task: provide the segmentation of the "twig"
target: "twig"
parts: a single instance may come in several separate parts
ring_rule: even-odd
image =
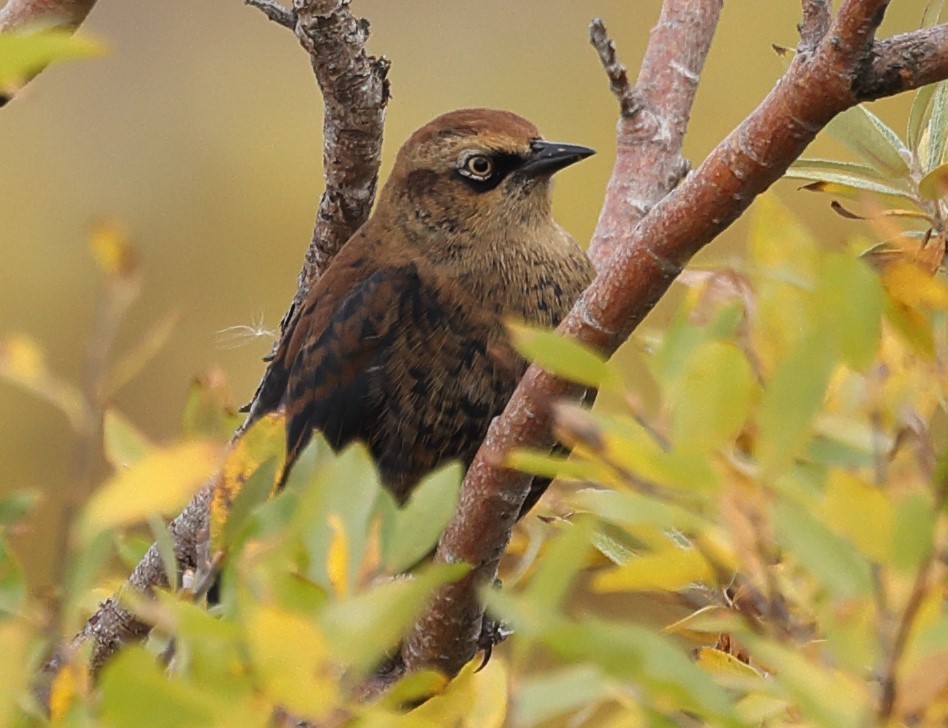
[[[798,49],[800,53],[812,52],[827,33],[832,19],[829,6],[828,0],[803,0],[803,22],[797,26],[801,39]]]
[[[948,37],[944,26],[879,43],[873,40],[886,3],[876,0],[846,1],[827,35],[812,53],[798,54],[783,77],[759,107],[710,154],[703,164],[636,224],[636,216],[613,212],[617,197],[610,185],[600,222],[613,220],[617,251],[558,330],[610,356],[652,308],[690,258],[741,215],[755,197],[771,186],[834,116],[864,100],[903,91],[948,76]],[[464,560],[475,567],[463,580],[439,590],[402,650],[408,670],[432,666],[450,675],[456,673],[474,654],[473,633],[482,611],[478,601],[478,587],[495,579],[499,558],[507,544],[515,516],[529,489],[529,477],[496,466],[503,454],[516,446],[551,447],[549,408],[537,405],[576,390],[537,368],[531,366],[501,417],[495,421],[464,483],[459,509],[439,544],[438,558],[442,561]],[[663,41],[678,52],[695,44],[688,36]],[[878,67],[880,54],[896,61],[898,68]],[[620,144],[619,157],[635,153]],[[713,30],[705,27],[700,37]]]
[[[296,25],[296,14],[294,10],[287,8],[272,0],[244,0],[244,4],[255,7],[260,10],[271,20],[288,29],[294,29]]]

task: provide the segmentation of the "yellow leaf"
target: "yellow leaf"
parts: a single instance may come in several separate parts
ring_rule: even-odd
[[[339,704],[340,696],[337,688],[339,677],[329,659],[325,638],[314,623],[297,614],[273,606],[261,605],[254,608],[246,617],[246,637],[251,656],[253,669],[263,689],[274,703],[298,717],[319,721],[329,716]]]
[[[108,275],[127,276],[134,273],[137,268],[137,258],[126,233],[116,224],[110,220],[97,224],[92,231],[90,242],[90,247],[95,263],[100,270]]]
[[[432,698],[414,711],[411,716],[429,720],[438,725],[451,725],[466,728],[502,728],[505,724],[508,702],[508,670],[502,658],[496,657],[487,663],[483,670],[478,671],[479,660],[470,661],[454,680],[450,682],[444,692]]]
[[[212,543],[218,546],[223,533],[224,525],[235,500],[252,474],[266,461],[276,456],[281,464],[285,453],[285,434],[282,416],[270,415],[256,422],[233,443],[227,453],[216,483],[210,507],[210,526]]]
[[[327,558],[327,572],[334,591],[340,597],[345,597],[349,593],[347,577],[349,564],[349,556],[348,541],[344,525],[338,514],[332,513],[328,515],[328,523],[332,532]]]
[[[592,584],[596,591],[604,592],[625,591],[650,591],[673,590],[698,582],[711,582],[714,577],[714,572],[700,552],[693,548],[683,548],[673,546],[663,551],[632,559],[622,566],[605,572],[596,576]]]
[[[0,683],[0,725],[12,725],[13,716],[19,712],[17,707],[21,696],[21,691],[25,689],[29,678],[28,667],[32,636],[26,624],[20,620],[11,619],[0,621]]]
[[[186,503],[208,480],[215,471],[220,453],[219,447],[201,442],[190,442],[152,451],[132,467],[119,472],[111,478],[94,494],[86,507],[80,526],[80,533],[85,541],[107,528],[128,525],[153,515],[174,512]]]
[[[881,491],[844,471],[835,470],[830,473],[827,489],[821,505],[821,511],[827,525],[847,538],[872,559],[885,563],[889,557],[893,518],[892,505]]]
[[[743,662],[727,652],[713,648],[705,647],[697,650],[697,664],[710,674],[725,677],[751,679],[757,680],[762,677],[761,673],[748,664]]]
[[[87,667],[74,661],[70,661],[63,665],[55,677],[50,690],[49,705],[50,717],[55,721],[64,718],[76,699],[87,694],[90,686],[89,673]]]
[[[940,280],[913,263],[898,261],[888,266],[883,273],[883,280],[886,290],[895,301],[912,309],[948,310],[948,288]]]
[[[3,33],[0,37],[0,91],[12,93],[38,73],[52,61],[85,58],[102,54],[104,50],[103,46],[89,39],[73,35],[71,29],[52,28],[47,30]]]

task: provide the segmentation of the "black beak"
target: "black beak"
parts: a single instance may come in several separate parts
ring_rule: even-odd
[[[531,152],[519,171],[525,175],[531,177],[546,176],[551,175],[557,171],[594,154],[595,150],[584,146],[538,140],[531,143]]]

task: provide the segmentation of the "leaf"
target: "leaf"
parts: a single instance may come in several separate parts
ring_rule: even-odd
[[[190,442],[152,451],[131,468],[118,472],[95,492],[85,508],[79,523],[81,538],[86,542],[102,530],[131,524],[155,514],[167,514],[178,510],[207,482],[216,469],[220,448],[201,442]]]
[[[507,326],[513,346],[522,356],[559,377],[591,387],[598,388],[617,382],[618,376],[600,355],[584,344],[560,335],[553,331],[509,322]]]
[[[65,414],[76,433],[85,433],[92,427],[93,417],[90,406],[79,389],[49,372],[42,349],[31,337],[20,334],[12,334],[0,339],[0,377],[13,384],[48,402]]]
[[[593,581],[594,590],[600,592],[674,591],[696,583],[714,583],[714,571],[700,551],[692,547],[686,549],[671,544],[666,550],[630,559],[622,566],[597,574]]]
[[[906,141],[908,146],[912,151],[917,153],[929,114],[932,99],[938,84],[929,84],[918,89],[914,95],[906,135]]]
[[[248,610],[245,616],[245,638],[249,650],[252,669],[260,685],[272,702],[298,717],[318,721],[328,718],[341,700],[336,670],[331,660],[327,636],[316,622],[274,605],[259,604]]]
[[[0,495],[0,535],[7,528],[16,524],[25,518],[36,506],[40,499],[40,493],[34,490],[26,489],[21,489]]]
[[[857,105],[835,116],[826,126],[827,132],[845,146],[863,159],[888,179],[907,179],[910,173],[905,159],[908,154],[908,150],[895,132],[886,125],[875,115],[862,105]]]
[[[708,453],[731,442],[741,430],[747,417],[755,387],[753,371],[743,354],[734,344],[712,341],[697,348],[692,354],[672,395],[671,409],[672,439],[676,447],[687,451]]]
[[[893,566],[907,572],[915,572],[922,561],[936,548],[935,531],[936,515],[930,498],[920,493],[907,493],[896,502],[892,529],[886,534],[880,534],[885,537],[891,534],[891,550]]]
[[[538,725],[568,713],[582,709],[608,698],[612,691],[609,679],[595,665],[580,664],[561,667],[540,674],[528,675],[517,689],[514,707],[514,725],[527,727]]]
[[[835,470],[830,473],[825,495],[820,507],[820,514],[825,524],[846,537],[864,553],[876,562],[887,563],[889,555],[889,546],[893,525],[893,508],[883,491],[862,481],[848,472]]]
[[[147,437],[130,421],[118,411],[110,407],[104,414],[103,431],[103,446],[106,459],[113,469],[120,470],[132,466],[148,454],[154,447]]]
[[[388,569],[395,573],[407,571],[435,549],[439,537],[455,511],[461,484],[462,470],[460,464],[452,463],[426,476],[412,492],[407,503],[396,513],[394,531],[388,544],[384,549],[384,561]]]
[[[26,723],[15,722],[15,717],[22,717],[20,704],[31,678],[30,662],[36,646],[33,642],[33,636],[25,621],[14,619],[0,619],[0,653],[3,657],[0,661],[0,726],[22,725]]]
[[[699,666],[711,675],[718,677],[719,681],[728,685],[745,686],[749,683],[758,683],[763,680],[763,675],[749,664],[743,662],[733,655],[718,649],[707,647],[697,649],[697,657],[696,661]]]
[[[65,60],[88,58],[104,54],[104,46],[87,38],[73,35],[72,31],[60,29],[49,29],[32,32],[7,32],[0,35],[0,90],[9,93],[14,92],[51,62]]]
[[[842,597],[857,597],[871,593],[872,581],[869,562],[856,552],[855,548],[829,529],[806,509],[798,505],[784,501],[775,505],[773,518],[779,543],[795,556],[798,562],[814,574],[830,592]]]
[[[886,176],[882,175],[876,170],[870,166],[854,162],[817,158],[801,158],[794,161],[788,169],[788,173],[810,173],[814,175],[821,173],[839,174],[862,179],[866,178],[883,181],[887,180]],[[814,176],[806,178],[822,179],[822,177]]]
[[[227,551],[235,544],[240,533],[250,520],[255,508],[266,501],[273,491],[278,468],[277,458],[271,458],[263,463],[251,474],[230,506],[220,533],[220,537],[212,540],[212,549]]]
[[[772,665],[776,674],[775,681],[779,689],[790,697],[793,703],[806,716],[812,717],[816,725],[835,728],[858,728],[872,724],[871,708],[872,704],[866,683],[847,674],[807,660],[802,651],[795,647],[787,647],[770,640],[761,640],[748,636],[750,650],[763,663]]]
[[[925,168],[931,170],[940,165],[943,160],[946,140],[948,136],[948,89],[948,83],[943,81],[938,84],[932,100],[932,109],[928,125],[928,159]]]
[[[117,362],[110,367],[107,383],[104,388],[103,399],[109,399],[124,386],[136,377],[153,358],[161,351],[178,328],[181,317],[179,313],[171,313],[161,318],[146,331],[138,336],[136,345],[122,356]]]
[[[93,227],[90,239],[90,249],[94,262],[101,272],[109,276],[126,277],[134,274],[138,268],[138,259],[126,232],[118,225],[111,221],[103,221]]]
[[[928,172],[920,181],[918,185],[919,196],[923,199],[931,201],[936,201],[944,198],[948,193],[948,164],[943,164]]]
[[[214,489],[210,506],[210,525],[211,541],[215,548],[221,548],[224,528],[235,501],[250,477],[267,461],[273,459],[282,466],[285,455],[285,434],[284,421],[281,416],[269,415],[256,422],[234,442],[226,453]]]
[[[790,179],[807,180],[813,182],[801,188],[807,191],[835,194],[852,199],[859,199],[862,193],[873,193],[915,202],[915,198],[909,189],[893,185],[888,179],[884,182],[836,172],[823,172],[804,170],[795,170],[791,168],[784,176]]]
[[[225,373],[221,369],[213,368],[204,375],[194,380],[190,386],[182,420],[182,428],[186,436],[228,440],[240,424],[242,416],[234,410],[233,396],[228,385]]]
[[[885,268],[883,275],[883,282],[887,293],[899,303],[913,309],[948,310],[948,287],[939,279],[931,275],[917,264],[906,262],[894,262]]]
[[[884,294],[879,278],[864,262],[847,255],[828,255],[824,260],[818,278],[816,296],[819,315],[823,319],[826,330],[832,333],[844,362],[856,371],[866,369],[872,362],[878,349],[881,333],[881,322],[884,305]]]
[[[928,0],[919,27],[924,28],[931,27],[937,23],[943,8],[944,0]]]
[[[212,695],[193,684],[167,678],[151,655],[141,646],[131,645],[122,650],[105,665],[99,688],[103,722],[113,726],[135,726],[139,728],[196,727],[215,725]],[[283,640],[295,644],[296,640]]]
[[[434,589],[446,583],[457,580],[469,571],[468,564],[459,564],[428,566],[409,578],[397,578],[360,594],[328,604],[319,618],[331,655],[344,666],[350,666],[360,671],[372,669],[382,657],[398,643],[429,599]]]
[[[440,695],[436,695],[410,713],[411,724],[429,719],[432,726],[452,726],[456,728],[500,728],[504,726],[510,698],[508,694],[508,672],[502,658],[495,658],[487,663],[482,671],[477,665],[477,660],[468,663]]]
[[[813,419],[823,402],[827,386],[834,364],[833,346],[825,333],[820,332],[801,342],[777,367],[763,394],[758,417],[759,432],[757,454],[763,470],[770,473],[778,472],[795,457],[807,440]]]
[[[25,573],[19,560],[4,539],[0,538],[0,629],[4,623],[3,616],[18,614],[25,604],[27,592]]]

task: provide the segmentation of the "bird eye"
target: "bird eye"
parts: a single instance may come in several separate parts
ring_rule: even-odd
[[[494,169],[494,164],[490,157],[480,154],[475,154],[465,158],[459,171],[463,175],[478,180],[485,180],[490,177]]]

